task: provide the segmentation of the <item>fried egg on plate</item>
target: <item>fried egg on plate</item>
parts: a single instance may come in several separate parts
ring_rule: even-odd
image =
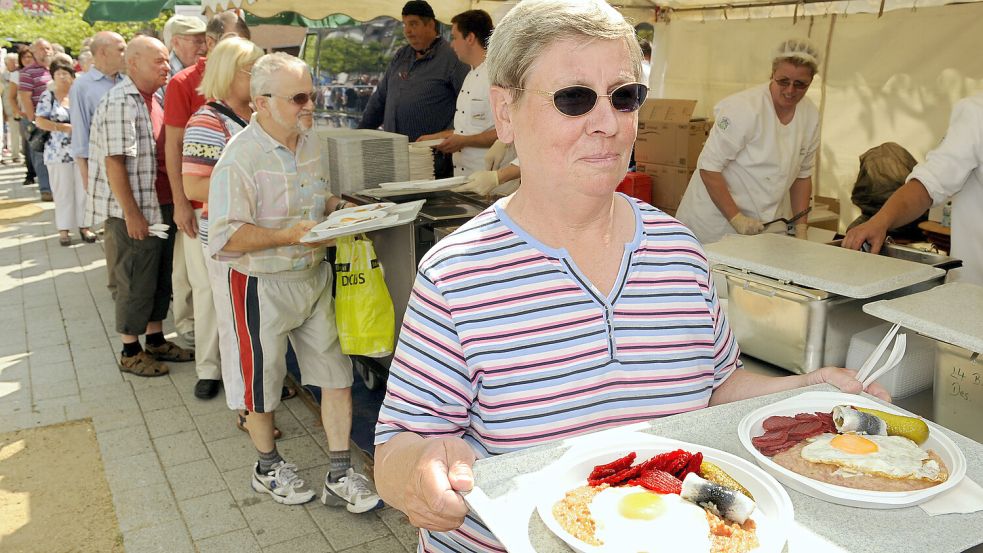
[[[589,508],[596,525],[595,536],[604,543],[600,548],[605,551],[637,553],[675,551],[710,551],[710,528],[704,511],[701,507],[681,499],[677,494],[662,495],[638,486],[606,488],[594,497]]]
[[[802,457],[811,462],[835,465],[852,472],[881,476],[896,479],[922,479],[932,481],[945,481],[945,474],[936,461],[930,458],[927,452],[908,439],[900,436],[861,435],[853,434],[827,434],[818,436],[801,450]]]

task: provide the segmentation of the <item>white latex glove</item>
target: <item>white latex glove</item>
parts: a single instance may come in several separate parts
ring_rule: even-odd
[[[484,155],[484,161],[486,170],[497,170],[502,163],[506,155],[509,145],[497,139]]]
[[[798,239],[808,239],[808,223],[799,223],[795,225],[794,237]]]
[[[764,226],[760,220],[746,216],[742,213],[737,213],[729,222],[734,229],[739,233],[745,235],[755,235],[763,232]]]
[[[493,170],[486,171],[476,171],[469,176],[468,182],[452,189],[455,192],[468,192],[477,194],[483,196],[487,196],[499,185],[498,172]]]

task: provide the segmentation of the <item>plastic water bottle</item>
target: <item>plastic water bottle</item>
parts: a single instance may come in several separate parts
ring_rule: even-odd
[[[941,221],[941,225],[947,228],[951,227],[951,202],[947,202],[943,207],[943,213]]]

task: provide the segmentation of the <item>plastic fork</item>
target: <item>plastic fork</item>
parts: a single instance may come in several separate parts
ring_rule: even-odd
[[[863,382],[866,377],[870,375],[873,368],[883,355],[891,341],[894,337],[900,328],[901,324],[894,324],[874,350],[863,363],[856,376],[857,380]]]
[[[896,339],[891,353],[885,363],[863,380],[862,381],[862,387],[865,391],[870,385],[883,375],[897,367],[904,355],[906,348],[906,334],[899,334]]]

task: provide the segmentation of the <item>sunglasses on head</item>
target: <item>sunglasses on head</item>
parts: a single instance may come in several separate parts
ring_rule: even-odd
[[[783,78],[781,79],[774,79],[774,82],[782,89],[789,87],[790,85],[796,90],[804,90],[808,88],[811,84],[811,82],[805,82],[797,80],[793,81],[787,78]]]
[[[316,96],[316,92],[313,91],[309,92],[303,92],[295,94],[291,96],[283,96],[270,93],[262,94],[262,96],[269,97],[277,97],[285,99],[298,106],[302,107],[307,105],[307,103],[314,100]]]
[[[562,114],[569,117],[576,117],[585,115],[591,112],[596,105],[599,97],[607,97],[616,111],[623,112],[633,112],[639,110],[647,95],[648,87],[640,83],[627,83],[617,87],[609,94],[599,94],[589,87],[577,85],[562,88],[553,92],[513,87],[516,90],[522,90],[551,97],[553,106]]]

